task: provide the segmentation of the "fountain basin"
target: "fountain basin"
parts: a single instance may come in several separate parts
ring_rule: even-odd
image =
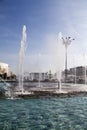
[[[19,90],[18,87],[19,86],[15,86],[13,85],[9,87],[8,86],[8,90],[7,87],[5,91],[4,89],[3,97],[8,98],[8,97],[11,98],[32,98],[47,97],[69,97],[80,96],[84,95],[87,96],[87,87],[86,85],[78,84],[62,84],[62,85],[61,89],[58,89],[56,83],[54,84],[42,83],[42,86],[41,87],[37,87],[37,83],[35,87],[35,82],[33,87],[33,82],[31,87],[31,83],[27,83],[29,84],[24,84],[24,91]],[[0,97],[1,98],[2,98],[2,94]]]
[[[65,98],[70,97],[83,96],[87,96],[87,92],[83,91],[76,91],[64,93],[59,93],[61,92],[58,93],[50,91],[34,91],[31,95],[30,93],[24,94],[20,94],[19,92],[16,96],[16,98],[35,98],[48,97],[58,97]]]
[[[29,92],[27,92],[27,91],[23,93],[17,92],[16,95],[17,97],[24,98],[34,98],[49,97],[60,97],[64,98],[67,97],[82,96],[87,96],[87,90],[86,86],[84,86],[80,88],[76,87],[76,89],[74,86],[72,90],[72,87],[70,88],[69,89],[64,86],[63,85],[63,89],[59,90],[55,87],[50,88],[48,87],[44,88],[44,87],[39,88],[41,87],[35,88],[31,88]]]

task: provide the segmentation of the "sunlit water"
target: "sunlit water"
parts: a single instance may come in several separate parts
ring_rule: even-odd
[[[87,97],[75,97],[73,98],[50,98],[32,99],[23,99],[7,100],[0,100],[0,130],[87,130]]]

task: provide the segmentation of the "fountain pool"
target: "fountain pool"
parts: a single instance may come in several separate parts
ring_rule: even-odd
[[[28,130],[86,130],[87,128],[87,97],[76,97],[72,98],[52,98],[34,99],[29,99],[31,100],[26,99],[6,100],[0,100],[0,129],[3,130],[3,129],[6,130]]]

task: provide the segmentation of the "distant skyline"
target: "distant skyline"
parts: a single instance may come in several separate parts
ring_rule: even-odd
[[[25,66],[24,71],[29,71],[27,72],[36,71],[46,71],[50,69],[54,70],[53,71],[57,70],[57,62],[56,62],[58,59],[56,46],[58,42],[58,34],[61,32],[64,38],[69,36],[75,39],[68,48],[68,68],[70,67],[83,65],[87,65],[87,1],[85,0],[75,0],[77,1],[71,0],[13,0],[0,0],[0,62],[4,62],[8,64],[9,64],[10,69],[15,73],[19,72],[18,71],[19,55],[20,44],[22,36],[22,31],[23,25],[26,25],[27,31],[27,46],[25,60]],[[62,51],[61,49],[61,55],[64,55],[64,47]],[[63,67],[64,65],[66,63],[63,63]]]

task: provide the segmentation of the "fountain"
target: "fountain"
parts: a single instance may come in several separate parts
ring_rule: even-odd
[[[57,65],[57,84],[55,93],[63,94],[62,93],[64,94],[65,93],[66,95],[67,91],[63,90],[61,82],[62,77],[62,73],[64,62],[64,55],[63,42],[62,35],[61,31],[58,35],[58,41],[56,49],[57,49],[57,58],[58,56]]]
[[[23,75],[24,71],[24,60],[26,47],[26,40],[27,36],[26,31],[26,27],[24,24],[23,28],[22,35],[21,45],[19,55],[19,89],[23,94],[24,90],[23,85],[24,73]]]
[[[33,93],[32,92],[28,92],[27,90],[26,93],[23,86],[24,82],[23,84],[24,80],[24,60],[25,56],[26,44],[26,40],[27,36],[26,31],[26,27],[24,24],[22,34],[21,45],[19,53],[19,90],[17,87],[16,90],[15,96],[21,95],[21,96],[25,95],[29,95]],[[18,90],[17,91],[17,89],[18,89]]]
[[[57,46],[58,52],[58,69],[57,74],[58,86],[58,90],[55,92],[61,92],[61,75],[63,67],[63,54],[61,54],[63,46],[62,41],[62,35],[61,31],[58,35],[58,48]]]
[[[41,73],[39,71],[39,76],[38,87],[41,87]]]
[[[6,82],[3,78],[0,77],[0,81],[2,81],[6,87],[9,86],[10,86],[10,84]]]
[[[23,28],[22,35],[21,45],[19,55],[19,86],[16,86],[16,87],[5,85],[8,86],[7,91],[8,97],[12,97],[12,99],[15,97],[24,97],[22,98],[27,97],[32,97],[49,96],[65,96],[63,97],[68,96],[77,95],[79,93],[85,93],[87,92],[87,88],[83,86],[81,87],[79,87],[79,91],[77,86],[77,89],[75,85],[75,87],[73,86],[69,86],[71,85],[65,86],[67,85],[63,86],[61,84],[62,73],[63,67],[63,60],[64,56],[63,53],[64,55],[63,51],[64,53],[63,47],[63,43],[62,45],[63,41],[62,35],[60,32],[58,35],[58,42],[56,47],[57,55],[57,79],[58,81],[57,88],[53,87],[52,88],[48,86],[45,89],[44,84],[42,87],[41,80],[41,69],[39,73],[39,78],[38,87],[34,86],[36,87],[29,88],[27,91],[26,89],[24,90],[23,82],[24,76],[24,60],[25,56],[26,44],[26,38],[27,36],[26,31],[26,27],[24,24]],[[40,55],[39,56],[40,58]]]
[[[12,85],[8,83],[2,78],[0,76],[0,79],[1,83],[2,83],[0,87],[2,87],[4,92],[4,96],[9,97],[7,98],[12,98],[13,97],[12,94],[12,90],[11,92],[12,88]]]
[[[41,88],[42,86],[41,82],[42,78],[41,69],[40,59],[41,61],[41,54],[39,52],[38,57],[38,65],[39,69],[38,67],[39,72],[38,79],[38,83],[37,87]]]
[[[74,71],[74,83],[76,86],[77,80],[77,75],[76,70],[77,72],[75,62],[75,57],[73,57],[73,61]]]

